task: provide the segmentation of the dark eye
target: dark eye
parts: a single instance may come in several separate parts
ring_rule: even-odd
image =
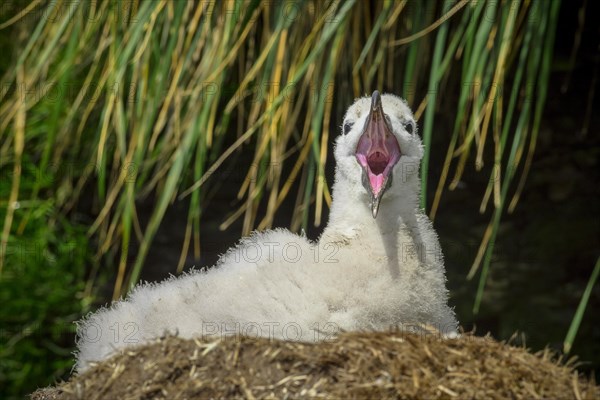
[[[352,128],[354,124],[353,122],[345,122],[343,126],[343,134],[345,135],[349,133]]]
[[[404,126],[406,130],[409,134],[413,134],[415,130],[415,126],[414,122],[410,121],[404,124]]]
[[[390,124],[391,126],[391,120],[388,114],[384,114],[386,120],[389,126]]]

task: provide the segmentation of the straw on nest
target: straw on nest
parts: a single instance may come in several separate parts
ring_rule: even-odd
[[[327,398],[403,398],[407,399],[440,398],[533,398],[574,399],[599,398],[599,387],[581,377],[568,365],[560,365],[548,351],[532,354],[523,349],[498,342],[490,338],[466,335],[459,339],[441,340],[434,335],[422,336],[397,332],[378,333],[343,333],[336,340],[312,344],[269,340],[260,338],[234,337],[215,340],[186,340],[176,337],[162,338],[151,344],[128,350],[55,387],[39,390],[32,395],[32,399],[149,399],[322,397]]]

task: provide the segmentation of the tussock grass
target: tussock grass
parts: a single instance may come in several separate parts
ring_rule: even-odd
[[[39,390],[31,395],[34,400],[125,398],[241,398],[258,399],[292,397],[334,399],[344,398],[419,399],[505,398],[526,399],[536,398],[581,399],[598,398],[599,390],[594,381],[580,377],[573,369],[575,361],[559,358],[547,349],[534,355],[525,349],[498,342],[491,338],[465,335],[458,339],[441,340],[436,334],[422,335],[392,330],[387,332],[344,333],[319,343],[307,343],[247,337],[206,338],[186,340],[175,337],[160,338],[152,343],[136,347],[101,362],[84,373],[54,387]]]
[[[404,94],[420,119],[426,151],[422,170],[423,208],[431,197],[430,215],[434,218],[445,190],[456,188],[466,171],[490,172],[489,184],[482,195],[481,212],[494,209],[468,278],[481,277],[473,311],[479,310],[501,215],[515,209],[530,169],[546,95],[559,1],[314,1],[97,1],[60,1],[17,4],[3,8],[0,27],[16,33],[21,50],[3,76],[0,97],[0,169],[12,171],[1,240],[4,247],[12,235],[22,235],[34,209],[20,209],[26,214],[18,227],[13,224],[16,201],[58,194],[56,206],[62,214],[72,211],[84,191],[93,190],[99,213],[87,232],[98,240],[97,256],[119,247],[121,255],[114,287],[115,299],[138,281],[148,250],[170,203],[189,196],[190,204],[178,272],[190,250],[198,257],[200,252],[201,219],[207,195],[223,162],[239,151],[251,152],[253,163],[238,191],[239,207],[222,221],[223,230],[237,219],[243,219],[243,233],[271,227],[276,212],[286,198],[295,197],[297,206],[290,225],[294,230],[323,223],[323,210],[332,201],[324,174],[330,140],[338,129],[332,115],[338,115],[354,97],[379,89]],[[427,173],[433,134],[450,137],[442,173],[432,191]],[[21,170],[27,163],[39,171],[54,173],[66,164],[74,167],[47,186],[40,181],[29,191],[21,190]],[[136,199],[153,196],[156,203],[148,225],[142,228],[137,218]],[[455,114],[453,130],[445,132],[435,123],[437,113],[444,108]],[[131,243],[140,243],[136,259],[131,265],[126,262]],[[260,205],[266,206],[266,213],[257,214]]]

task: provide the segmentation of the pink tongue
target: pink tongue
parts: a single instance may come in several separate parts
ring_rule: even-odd
[[[387,166],[387,162],[383,160],[379,161],[371,161],[369,165],[368,161],[364,154],[356,154],[360,164],[361,165],[366,168],[369,181],[374,195],[378,196],[383,188],[385,177],[384,172]]]
[[[368,159],[368,175],[371,186],[373,192],[376,196],[380,193],[383,188],[385,177],[384,172],[388,164],[388,160],[386,156],[380,151],[375,151]]]
[[[372,193],[375,197],[379,197],[384,189],[385,181],[393,167],[401,156],[400,148],[396,139],[391,133],[387,133],[382,118],[368,125],[368,129],[361,137],[357,145],[356,156],[359,163],[366,171]]]
[[[368,176],[370,183],[371,186],[375,195],[377,196],[381,191],[383,187],[384,181],[384,176],[385,175],[381,174],[376,175],[368,169]]]

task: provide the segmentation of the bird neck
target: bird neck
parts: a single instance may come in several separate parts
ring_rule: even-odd
[[[373,218],[367,192],[360,184],[354,186],[346,180],[337,179],[333,187],[329,222],[320,239],[319,244],[339,243],[344,245],[336,248],[347,250],[365,268],[376,273],[387,272],[391,279],[412,279],[421,266],[427,264],[440,266],[441,254],[439,244],[433,231],[422,221],[425,216],[419,206],[419,178],[415,176],[394,185],[383,195],[377,218]]]
[[[383,195],[377,217],[373,218],[370,205],[370,197],[362,186],[353,185],[341,179],[337,179],[333,187],[329,221],[323,235],[332,239],[347,240],[358,236],[385,235],[397,235],[399,231],[413,227],[416,223],[416,215],[421,212],[418,207],[419,185],[417,178],[412,182],[404,182],[402,187],[390,188],[389,192]]]

